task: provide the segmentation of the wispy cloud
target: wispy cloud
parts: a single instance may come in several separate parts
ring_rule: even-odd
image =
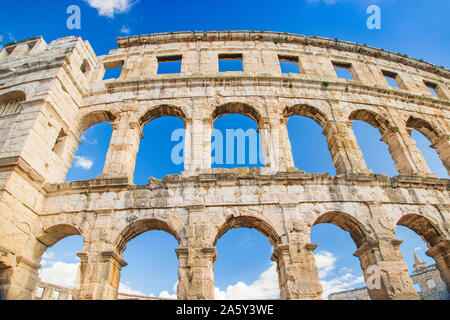
[[[319,276],[323,291],[322,295],[323,299],[327,299],[330,294],[355,288],[356,287],[361,287],[365,285],[364,279],[362,275],[358,276],[352,273],[350,268],[343,267],[339,270],[340,274],[335,276],[336,263],[337,259],[331,252],[323,251],[315,254],[316,263],[319,271]]]
[[[137,1],[127,0],[85,0],[90,6],[98,10],[99,16],[105,16],[113,19],[115,15],[127,12]]]
[[[98,143],[98,140],[97,139],[91,140],[84,134],[83,134],[80,139],[82,143],[92,145],[94,145]]]
[[[131,28],[129,26],[123,25],[120,32],[126,34],[130,34],[131,32]]]
[[[346,274],[341,275],[330,280],[321,280],[320,282],[322,286],[323,290],[323,299],[327,299],[330,294],[338,292],[352,289],[356,287],[361,287],[365,286],[365,282],[363,276],[357,276],[353,274],[349,273],[344,273]]]
[[[92,167],[94,163],[93,161],[89,159],[82,156],[75,156],[75,167],[81,168],[85,170],[90,170]]]

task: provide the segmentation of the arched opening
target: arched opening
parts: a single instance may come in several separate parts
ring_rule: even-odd
[[[250,217],[241,217],[231,219],[219,229],[218,234],[214,242],[217,250],[217,260],[214,265],[215,289],[215,300],[255,300],[280,299],[280,291],[276,263],[270,260],[273,253],[273,245],[279,242],[279,238],[274,229],[268,224],[258,219]]]
[[[385,142],[381,141],[382,136],[389,126],[388,121],[383,117],[371,111],[365,110],[356,110],[351,113],[349,120],[355,121],[352,127],[359,146],[363,154],[363,156],[368,168],[372,170],[375,173],[384,174],[391,177],[399,174],[390,153],[389,147]]]
[[[428,249],[434,246],[438,243],[443,240],[443,237],[435,226],[426,218],[417,214],[406,214],[398,221],[396,231],[396,238],[403,241],[399,249],[408,268],[409,273],[415,289],[422,300],[447,300],[449,296],[446,288],[446,284],[442,277],[435,260],[427,254]]]
[[[17,101],[21,102],[26,100],[26,96],[25,92],[19,90],[15,90],[6,93],[2,95],[0,95],[0,106],[3,106],[8,103],[13,101]]]
[[[135,222],[123,231],[117,244],[119,252],[123,254],[124,260],[129,264],[121,270],[118,299],[125,300],[170,299],[177,299],[178,264],[178,259],[175,250],[179,245],[176,234],[167,223],[154,219],[148,219]]]
[[[434,129],[427,121],[414,117],[410,117],[405,125],[411,130],[411,136],[415,141],[418,148],[422,153],[431,171],[439,177],[442,178],[449,178],[448,172],[439,156],[439,155],[435,149],[431,147],[432,141],[436,141],[439,137],[438,133]]]
[[[137,157],[134,178],[134,183],[138,185],[148,184],[150,177],[161,179],[170,174],[180,174],[184,169],[184,154],[185,132],[184,119],[186,119],[185,115],[181,109],[177,107],[166,105],[150,109],[140,120],[141,125],[143,129],[143,138],[140,143],[139,150]]]
[[[66,175],[66,182],[95,179],[102,173],[112,134],[112,129],[110,123],[106,122],[102,122],[95,125],[86,130],[80,138],[81,144],[74,156],[71,168]]]
[[[323,173],[327,172],[332,175],[336,175],[336,170],[333,165],[332,159],[328,148],[326,138],[322,133],[327,121],[325,115],[316,108],[304,105],[299,105],[285,109],[284,116],[289,118],[287,127],[294,163],[296,167],[309,173]]]
[[[262,118],[258,111],[252,107],[248,105],[240,103],[229,103],[216,108],[212,115],[213,122],[213,128],[211,142],[211,158],[212,168],[263,167],[264,165],[263,153],[259,128]]]
[[[39,273],[39,279],[33,294],[32,299],[39,300],[72,300],[72,293],[77,284],[79,273],[79,258],[76,253],[83,251],[83,239],[78,230],[72,226],[68,225],[58,225],[47,229],[43,235],[39,238],[41,244],[37,249],[36,254],[42,258]]]
[[[66,182],[94,179],[98,177],[102,173],[112,134],[112,130],[111,123],[114,119],[112,115],[108,112],[102,111],[95,111],[97,112],[90,113],[81,118],[78,127],[78,131],[80,135],[79,139],[81,143],[78,147],[74,155],[71,167],[66,176]]]
[[[341,294],[349,290],[363,288],[365,287],[365,282],[359,259],[352,254],[367,240],[358,221],[349,215],[341,212],[328,212],[318,218],[311,230],[311,243],[319,243],[315,253],[316,262],[319,272],[319,277],[323,290],[323,299],[338,300],[366,300],[370,298],[367,290],[353,290],[351,295]]]

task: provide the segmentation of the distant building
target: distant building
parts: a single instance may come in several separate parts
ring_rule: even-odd
[[[414,272],[410,275],[417,293],[420,295],[421,300],[450,300],[450,295],[447,291],[445,282],[441,279],[440,273],[435,264],[428,266],[426,264],[414,250],[414,266],[413,264]],[[364,288],[353,289],[328,295],[328,300],[370,300],[369,292],[365,286]]]
[[[73,289],[52,284],[40,281],[34,291],[33,300],[72,300],[72,291]],[[118,300],[172,300],[169,299],[154,297],[135,295],[124,293],[119,292],[118,296]]]

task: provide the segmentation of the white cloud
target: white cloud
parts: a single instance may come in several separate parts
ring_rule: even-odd
[[[98,143],[98,140],[97,139],[91,140],[87,139],[89,138],[84,135],[86,134],[83,134],[80,139],[82,143],[89,144],[89,145],[93,145]]]
[[[365,282],[363,276],[356,276],[350,273],[345,274],[337,277],[330,280],[321,280],[320,282],[322,286],[323,290],[323,294],[322,295],[323,299],[327,299],[330,294],[338,292],[352,289],[356,287],[361,287],[365,286]]]
[[[255,300],[276,299],[280,297],[279,295],[280,291],[278,283],[278,277],[276,269],[276,264],[273,262],[270,267],[260,275],[259,279],[248,285],[242,282],[239,282],[234,285],[229,285],[225,291],[223,291],[218,288],[214,288],[216,300]]]
[[[55,254],[52,252],[48,250],[43,254],[42,258],[45,259],[53,259],[55,258]]]
[[[177,294],[171,294],[167,291],[162,291],[159,296],[160,298],[173,299],[177,299]]]
[[[75,167],[77,167],[81,168],[85,170],[90,170],[93,165],[93,161],[87,158],[80,156],[75,156]]]
[[[130,286],[124,283],[119,283],[119,293],[134,295],[142,296],[146,296],[146,294],[140,291],[132,289]]]
[[[0,34],[0,43],[3,42],[3,36],[4,38],[3,34]]]
[[[316,264],[318,268],[319,272],[319,278],[324,278],[328,276],[335,268],[335,263],[337,259],[338,258],[334,257],[332,253],[324,251],[321,252],[316,254],[315,253]]]
[[[90,6],[98,10],[100,16],[106,16],[112,18],[117,14],[123,13],[128,11],[136,2],[131,0],[85,0]]]
[[[249,285],[241,282],[228,286],[225,291],[218,288],[214,288],[215,292],[215,298],[218,300],[228,300],[259,299],[263,300],[268,299],[275,299],[279,298],[279,290],[278,275],[276,269],[276,264],[272,263],[269,269],[265,271],[260,275],[259,279]],[[364,280],[362,276],[357,276],[351,273],[351,269],[344,267],[340,269],[340,273],[345,273],[327,280],[324,279],[331,276],[336,267],[337,259],[331,252],[323,251],[315,254],[316,264],[319,271],[319,276],[323,289],[323,298],[326,300],[329,294],[354,288],[357,286],[364,286]]]
[[[347,267],[343,267],[339,270],[341,274],[330,279],[326,280],[324,279],[332,275],[336,267],[335,262],[336,264],[337,259],[331,252],[323,251],[315,254],[316,262],[319,272],[320,283],[321,283],[323,289],[323,293],[322,295],[323,299],[327,299],[330,294],[355,288],[356,287],[361,287],[365,285],[363,276],[357,276],[351,273],[351,269]]]
[[[123,25],[120,32],[122,33],[129,34],[131,33],[131,28],[129,26]]]
[[[51,264],[48,268],[44,268],[39,271],[39,276],[41,280],[48,283],[65,287],[69,288],[73,288],[75,285],[79,263],[71,264],[58,261]],[[121,293],[135,295],[145,296],[145,293],[133,289],[126,284],[120,282],[119,287],[119,292]],[[47,258],[53,258],[54,254],[50,251],[49,254],[45,253],[44,256],[47,254]]]
[[[44,268],[39,271],[39,275],[42,281],[56,285],[67,287],[74,287],[78,268],[78,263],[72,264],[57,261],[51,264],[48,268]]]

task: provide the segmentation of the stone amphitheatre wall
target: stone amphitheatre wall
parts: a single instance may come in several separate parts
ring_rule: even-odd
[[[47,248],[69,235],[82,235],[84,244],[80,257],[80,279],[73,293],[75,299],[117,299],[120,269],[127,264],[122,258],[127,242],[145,231],[162,230],[171,233],[178,241],[179,275],[178,294],[179,299],[213,299],[215,243],[230,228],[255,228],[268,237],[273,245],[282,299],[320,299],[322,291],[313,254],[316,244],[310,242],[310,227],[320,223],[332,223],[349,232],[356,245],[366,280],[376,266],[381,272],[381,288],[368,290],[372,299],[418,299],[398,248],[401,242],[395,238],[396,225],[408,226],[425,240],[445,282],[450,286],[450,247],[449,180],[437,178],[430,170],[410,134],[414,128],[427,136],[446,168],[450,171],[450,108],[449,70],[401,55],[358,44],[322,38],[267,32],[181,32],[118,39],[118,47],[105,56],[96,56],[88,42],[74,37],[58,39],[48,44],[40,37],[6,45],[0,53],[0,291],[5,299],[30,299],[37,283],[41,257]],[[133,185],[134,166],[144,125],[162,116],[175,116],[183,119],[186,131],[185,148],[185,169],[181,175],[168,176],[162,180],[150,179],[148,186]],[[230,113],[244,114],[256,121],[261,135],[265,167],[253,169],[211,169],[211,134],[213,120]],[[296,115],[310,117],[322,127],[338,176],[308,173],[294,167],[286,125],[289,117]],[[113,132],[103,172],[97,179],[65,183],[65,176],[70,168],[84,131],[95,124],[110,121]],[[371,172],[366,165],[351,127],[353,120],[362,120],[379,129],[383,140],[387,143],[399,175],[392,178]],[[243,71],[218,73],[218,59],[223,56],[230,58],[242,57]],[[157,75],[158,62],[181,59],[181,74]],[[296,61],[302,74],[283,74],[279,61]],[[332,64],[347,68],[354,80],[338,79]],[[105,69],[123,67],[119,79],[103,80]],[[389,87],[384,75],[395,77],[400,89]],[[427,86],[435,90],[437,98],[431,94]]]

